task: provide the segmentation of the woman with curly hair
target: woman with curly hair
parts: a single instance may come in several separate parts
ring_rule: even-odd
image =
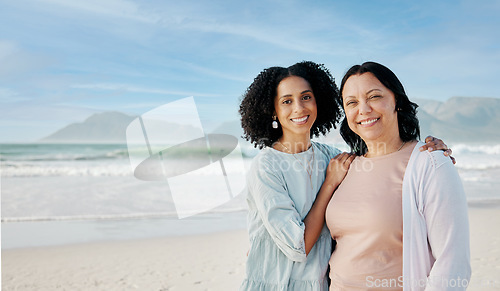
[[[300,62],[287,68],[273,67],[263,70],[254,80],[243,96],[239,111],[246,139],[263,150],[255,157],[247,176],[248,225],[250,242],[245,279],[240,290],[328,290],[328,285],[326,273],[332,249],[332,240],[329,232],[325,225],[325,211],[332,194],[343,179],[353,158],[350,154],[342,153],[337,149],[311,140],[312,137],[326,134],[338,122],[341,117],[337,86],[329,72],[324,66],[311,62]],[[428,144],[436,149],[447,147],[441,142]]]

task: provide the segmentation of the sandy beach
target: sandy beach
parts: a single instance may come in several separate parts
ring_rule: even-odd
[[[248,238],[245,230],[237,230],[210,234],[127,241],[120,241],[50,247],[15,249],[2,251],[2,290],[161,290],[237,290],[244,276],[246,255],[248,248]],[[500,210],[499,206],[482,202],[482,204],[471,204],[469,210],[471,229],[471,260],[473,273],[469,290],[500,290]]]
[[[469,205],[469,212],[470,231],[471,253],[471,259],[472,275],[469,290],[500,290],[500,227],[500,208],[498,204],[491,204],[483,203],[479,205]]]
[[[245,261],[248,242],[246,231],[242,230],[214,234],[116,242],[73,245],[69,246],[20,249],[2,251],[2,290],[154,290],[237,290],[244,275]]]

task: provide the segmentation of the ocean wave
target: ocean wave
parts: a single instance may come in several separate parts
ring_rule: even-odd
[[[111,152],[99,153],[88,154],[78,153],[57,153],[35,154],[13,155],[0,154],[0,161],[19,161],[40,162],[44,161],[48,162],[55,161],[80,161],[105,160],[124,159],[128,159],[128,151],[124,150],[116,150]]]
[[[134,170],[128,160],[116,161],[96,161],[89,160],[85,161],[61,161],[43,162],[37,161],[33,162],[27,161],[9,161],[1,163],[1,177],[41,177],[64,176],[92,176],[96,177],[107,176],[134,176]],[[222,170],[219,162],[210,164],[211,166],[204,165],[196,170],[196,175],[207,176],[220,175]],[[229,174],[245,174],[245,170],[237,160],[229,159],[224,161],[224,170]],[[152,171],[158,171],[158,168],[153,167]]]
[[[102,154],[91,155],[85,156],[85,155],[74,157],[73,160],[99,160],[120,159],[128,159],[129,155],[127,150],[116,150],[114,151],[109,152]]]
[[[129,151],[125,145],[93,144],[0,144],[0,161],[64,161],[87,160],[99,160],[122,159],[128,159],[128,155]]]
[[[159,218],[178,219],[177,212],[160,212],[158,213],[142,213],[120,214],[113,214],[105,215],[101,214],[97,215],[83,215],[61,216],[37,216],[15,217],[1,217],[1,223],[30,222],[57,221],[98,221],[121,220],[133,220],[150,219]],[[201,213],[194,216],[215,215],[230,213],[244,212],[247,209],[243,207],[235,207],[231,208],[224,208],[217,210],[212,210],[208,212]]]
[[[41,165],[21,163],[6,163],[2,165],[1,177],[39,177],[62,176],[96,176],[94,177],[103,176],[132,176],[133,172],[131,167],[129,164],[119,165],[108,164],[92,165],[83,165],[79,166],[71,165]]]
[[[451,146],[452,149],[454,154],[479,154],[496,155],[500,155],[500,144],[492,145],[479,145],[459,144],[455,144]]]
[[[500,198],[468,198],[467,201],[468,206],[471,207],[500,207]]]
[[[459,158],[456,165],[455,165],[457,169],[464,170],[478,170],[482,171],[498,169],[500,168],[500,161],[493,161],[489,163],[464,163],[460,161],[460,159]]]
[[[10,222],[26,222],[49,221],[59,221],[82,220],[92,220],[96,221],[103,220],[112,220],[135,219],[162,218],[175,217],[178,215],[174,212],[166,212],[164,213],[146,213],[124,214],[97,215],[85,215],[63,216],[38,216],[16,217],[2,217],[1,222],[5,223]]]

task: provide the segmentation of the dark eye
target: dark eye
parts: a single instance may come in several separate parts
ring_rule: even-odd
[[[308,100],[312,99],[312,97],[308,95],[305,95],[305,97],[304,95],[302,99],[304,100]]]
[[[284,104],[291,104],[291,100],[285,100],[281,103]]]
[[[346,102],[346,106],[355,105],[357,102],[353,100],[349,100],[351,101]]]

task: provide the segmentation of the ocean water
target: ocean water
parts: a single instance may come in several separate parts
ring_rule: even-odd
[[[238,195],[230,201],[205,213],[183,219],[177,219],[176,208],[168,184],[163,181],[143,181],[134,177],[126,145],[80,144],[0,144],[2,248],[9,248],[74,243],[91,241],[153,237],[157,236],[191,234],[241,228],[245,228],[245,211],[246,207],[244,195]],[[500,201],[500,144],[478,145],[452,144],[453,154],[458,161],[456,165],[463,182],[469,203],[487,203]],[[215,187],[210,181],[211,169],[206,173],[208,181],[204,181],[202,187],[208,191]],[[244,160],[246,169],[252,160],[247,154]],[[227,169],[232,169],[231,165],[233,161],[229,158],[226,162]],[[254,154],[250,149],[243,149],[243,152]],[[336,145],[344,150],[346,145]],[[204,203],[202,195],[199,202]],[[243,179],[237,183],[246,183]]]
[[[480,145],[455,144],[450,146],[453,150],[453,155],[457,160],[456,166],[462,180],[469,203],[470,204],[476,203],[485,204],[492,203],[497,204],[500,199],[500,144]]]

